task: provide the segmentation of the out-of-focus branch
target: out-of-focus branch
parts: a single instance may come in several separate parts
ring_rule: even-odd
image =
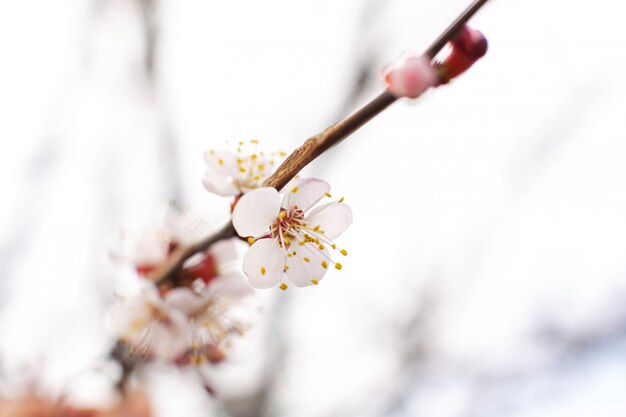
[[[329,149],[340,142],[381,112],[398,99],[386,90],[354,113],[317,135],[310,138],[301,146],[292,152],[270,177],[262,185],[281,189],[307,165],[312,161]],[[237,236],[231,221],[214,234],[191,246],[185,247],[171,254],[169,261],[162,267],[151,274],[152,279],[158,284],[173,281],[176,275],[181,269],[185,261],[195,254],[206,250],[217,241]],[[489,1],[487,0],[475,0],[426,50],[424,55],[432,59],[436,56],[447,43],[453,39],[476,12]]]

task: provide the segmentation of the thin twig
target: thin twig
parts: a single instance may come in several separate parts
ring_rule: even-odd
[[[270,177],[264,182],[262,186],[270,186],[280,190],[308,164],[329,149],[339,143],[398,99],[386,91],[385,91],[357,111],[321,133],[306,140],[302,146],[293,151]],[[189,247],[182,248],[171,255],[168,262],[152,274],[153,280],[158,284],[173,281],[176,275],[181,269],[185,261],[195,254],[206,250],[217,241],[237,236],[231,221],[224,227],[214,234]],[[487,0],[475,0],[426,50],[424,55],[433,59],[449,41],[453,39],[462,28],[477,11],[489,1]]]

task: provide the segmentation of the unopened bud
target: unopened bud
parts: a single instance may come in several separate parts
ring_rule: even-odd
[[[479,31],[468,26],[464,26],[464,27],[457,37],[451,42],[453,46],[465,53],[471,59],[477,60],[485,55],[488,49],[488,43],[486,37]]]
[[[385,80],[388,85],[388,91],[397,98],[405,97],[412,98],[418,98],[425,90],[438,84],[438,77],[435,69],[431,66],[430,61],[427,57],[423,57],[419,58],[411,57],[400,67],[389,71],[385,76]]]
[[[467,71],[475,62],[486,54],[488,47],[488,43],[485,37],[480,31],[464,26],[460,33],[451,42],[452,50],[442,63],[438,65],[438,71],[441,84],[446,84],[452,79]]]

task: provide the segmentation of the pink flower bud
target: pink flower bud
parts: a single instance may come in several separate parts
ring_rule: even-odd
[[[385,76],[385,80],[388,85],[388,91],[397,98],[405,97],[412,98],[416,98],[423,94],[425,90],[438,84],[438,77],[436,72],[430,64],[430,60],[426,57],[417,58],[413,57],[406,60],[404,65],[388,72]]]

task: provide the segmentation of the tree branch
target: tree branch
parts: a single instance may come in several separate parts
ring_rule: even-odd
[[[329,149],[339,143],[397,100],[397,98],[385,91],[354,113],[317,135],[306,140],[303,145],[293,151],[269,178],[264,182],[262,186],[270,186],[280,190],[308,164]],[[181,270],[185,261],[195,254],[206,250],[217,241],[237,236],[231,221],[219,231],[191,246],[181,248],[172,253],[167,263],[152,273],[151,277],[157,285],[171,281],[175,281],[175,277]],[[488,0],[475,0],[426,50],[424,55],[433,59],[449,41],[453,39],[464,26]]]

